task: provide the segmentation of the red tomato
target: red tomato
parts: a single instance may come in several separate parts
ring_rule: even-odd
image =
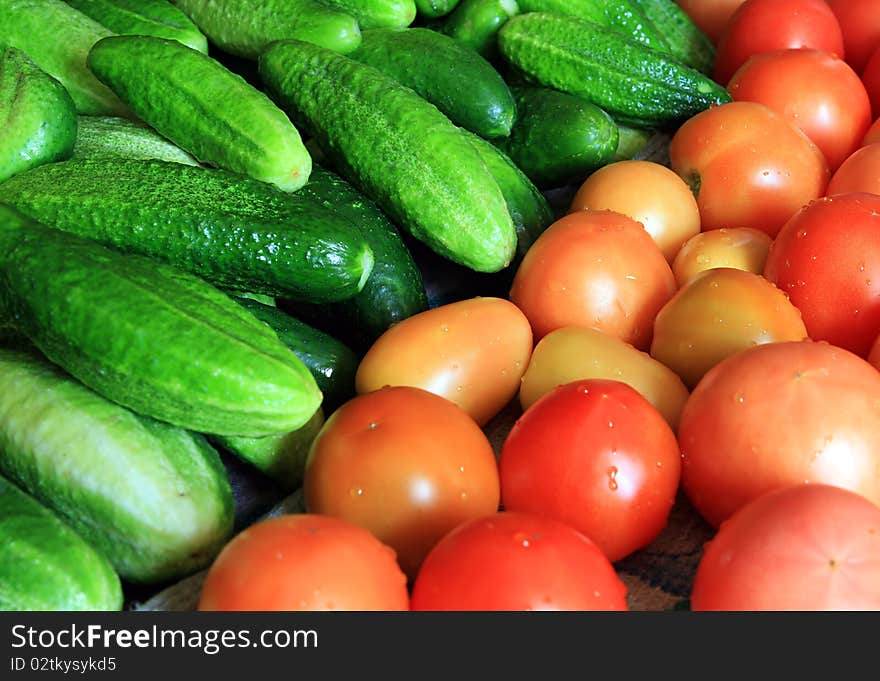
[[[408,596],[405,577],[396,563],[393,550],[382,544],[366,530],[339,519],[307,514],[283,516],[257,523],[237,535],[219,554],[209,571],[202,590],[199,609],[214,611],[346,610],[408,610]]]
[[[862,144],[864,146],[875,143],[880,142],[880,118],[878,118],[871,127],[865,137]]]
[[[794,485],[763,495],[745,506],[723,524],[714,539],[707,543],[696,573],[691,599],[691,609],[736,611],[749,610],[880,610],[880,509],[859,495],[839,488],[823,485]]]
[[[851,353],[823,342],[802,341],[761,345],[733,355],[709,371],[691,395],[683,411],[679,429],[679,442],[682,453],[682,481],[684,490],[700,514],[715,527],[752,499],[780,486],[809,482],[830,484],[858,492],[874,503],[880,503],[880,375],[871,365]]]
[[[768,107],[753,102],[735,102],[707,109],[685,122],[673,136],[670,146],[671,167],[694,189],[700,211],[703,231],[727,227],[759,229],[773,238],[788,218],[809,201],[823,195],[829,176],[827,164],[821,152],[805,135]]]
[[[861,79],[844,61],[829,53],[810,49],[788,49],[763,53],[752,57],[737,70],[728,87],[734,100],[759,102],[783,115],[787,121],[805,133],[822,151],[831,169],[836,169],[860,144],[871,123],[871,104]]]
[[[826,192],[828,196],[858,192],[880,195],[880,143],[875,143],[863,147],[854,152],[840,167],[832,177]]]
[[[543,397],[524,413],[511,430],[502,450],[500,463],[503,505],[507,510],[539,513],[565,522],[589,537],[611,561],[616,561],[651,543],[666,525],[678,487],[680,475],[680,454],[674,433],[658,411],[634,389],[622,382],[593,379],[573,382],[559,387]]]
[[[880,196],[865,193],[840,195],[815,201],[798,212],[782,229],[770,250],[765,268],[765,276],[790,296],[791,301],[800,311],[809,336],[815,340],[824,340],[865,357],[880,330]]]
[[[860,72],[875,49],[880,43],[880,8],[876,0],[825,0],[840,23],[847,60],[856,72]]]
[[[744,0],[676,0],[677,4],[685,11],[699,28],[704,31],[713,43],[717,43],[726,24],[737,8],[742,4]]]
[[[880,41],[878,41],[878,46],[871,57],[868,61],[862,73],[862,80],[871,101],[873,116],[880,117]]]
[[[868,356],[867,361],[880,371],[880,334],[873,344]]]
[[[754,55],[781,49],[794,48],[814,48],[844,57],[844,43],[840,26],[833,12],[823,0],[746,0],[731,17],[719,39],[713,76],[718,83],[726,84],[738,68]]]
[[[471,521],[458,527],[439,542],[427,557],[414,584],[411,604],[412,610],[480,610],[503,611],[539,610],[626,610],[626,588],[617,576],[612,565],[595,544],[574,529],[551,518],[520,513],[506,512]]]
[[[409,387],[390,387],[355,398],[338,409],[328,420],[313,443],[306,469],[304,487],[306,506],[310,512],[339,517],[368,529],[380,540],[394,549],[405,572],[413,578],[425,555],[442,536],[462,522],[497,511],[499,502],[499,479],[494,451],[484,433],[465,412],[451,402],[426,391]]]

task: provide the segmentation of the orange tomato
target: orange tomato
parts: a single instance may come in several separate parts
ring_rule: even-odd
[[[878,118],[873,124],[866,135],[862,143],[862,146],[867,146],[875,143],[880,142],[880,118]]]
[[[763,271],[772,240],[766,233],[757,230],[745,228],[723,228],[700,233],[687,241],[680,250],[673,263],[673,272],[680,288],[704,271],[722,267],[738,269],[759,274]]]
[[[840,167],[831,178],[826,192],[827,196],[856,192],[864,192],[880,195],[880,143],[875,143],[863,147],[854,152]]]

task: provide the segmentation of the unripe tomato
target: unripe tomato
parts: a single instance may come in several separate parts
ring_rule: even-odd
[[[768,252],[773,240],[765,233],[757,230],[745,228],[723,228],[700,233],[687,241],[680,250],[673,263],[673,271],[680,288],[704,271],[721,267],[733,268],[759,274],[763,272]]]

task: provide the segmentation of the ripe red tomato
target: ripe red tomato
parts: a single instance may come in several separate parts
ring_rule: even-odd
[[[875,143],[880,142],[880,118],[878,118],[871,127],[865,137],[862,144],[864,146]]]
[[[840,167],[833,175],[825,193],[829,196],[858,192],[880,195],[880,143],[875,143],[863,147],[854,152]]]
[[[763,495],[746,505],[723,524],[714,539],[707,543],[696,573],[691,599],[692,610],[880,610],[880,509],[859,495],[839,488],[823,485],[794,485]]]
[[[482,610],[505,611],[538,610],[626,610],[626,588],[617,576],[612,565],[595,544],[574,529],[551,518],[520,513],[505,512],[468,522],[452,531],[437,544],[424,561],[413,588],[411,606],[413,610]]]
[[[844,41],[840,26],[833,12],[823,0],[746,0],[731,17],[719,39],[713,78],[720,83],[726,84],[741,65],[753,55],[780,49],[795,48],[813,48],[835,54],[842,58],[844,54]]]
[[[503,506],[508,510],[543,514],[567,523],[590,538],[611,561],[616,561],[651,543],[666,525],[678,487],[680,475],[680,454],[674,433],[658,411],[634,389],[620,382],[592,378],[563,385],[544,396],[523,414],[511,430],[502,450],[500,464]]]
[[[791,301],[801,312],[809,336],[815,340],[824,340],[865,357],[880,330],[880,196],[862,193],[841,195],[815,201],[798,212],[782,229],[771,248],[765,268],[765,276],[790,296]]]
[[[842,31],[847,60],[856,72],[860,72],[876,47],[880,44],[880,8],[875,0],[826,0],[837,19]]]
[[[872,107],[872,112],[874,117],[880,117],[880,40],[878,40],[878,46],[868,61],[862,73],[862,80],[870,99]]]
[[[832,484],[860,493],[874,503],[880,502],[880,374],[871,365],[851,353],[823,342],[804,341],[761,345],[728,358],[708,372],[686,402],[679,428],[683,488],[695,507],[706,520],[716,526],[748,502],[773,488],[806,482]]]
[[[737,8],[742,4],[744,0],[676,0],[677,4],[689,15],[692,20],[710,39],[713,43],[717,43],[726,24]]]

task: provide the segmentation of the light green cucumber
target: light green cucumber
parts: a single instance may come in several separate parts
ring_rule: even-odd
[[[76,140],[71,159],[78,160],[125,159],[134,160],[160,160],[196,166],[198,162],[190,155],[160,135],[151,128],[141,123],[118,117],[79,116]]]
[[[479,53],[486,59],[494,59],[497,54],[497,33],[508,19],[521,12],[516,0],[463,0],[456,8],[438,27],[439,30]]]
[[[619,140],[617,148],[611,160],[613,162],[632,159],[643,150],[656,131],[648,129],[630,126],[617,122]]]
[[[322,4],[353,16],[362,30],[366,29],[386,27],[395,27],[400,28],[409,26],[415,18],[416,14],[415,0],[319,0]]]
[[[458,4],[460,0],[415,0],[418,14],[427,19],[442,17],[453,11]]]

